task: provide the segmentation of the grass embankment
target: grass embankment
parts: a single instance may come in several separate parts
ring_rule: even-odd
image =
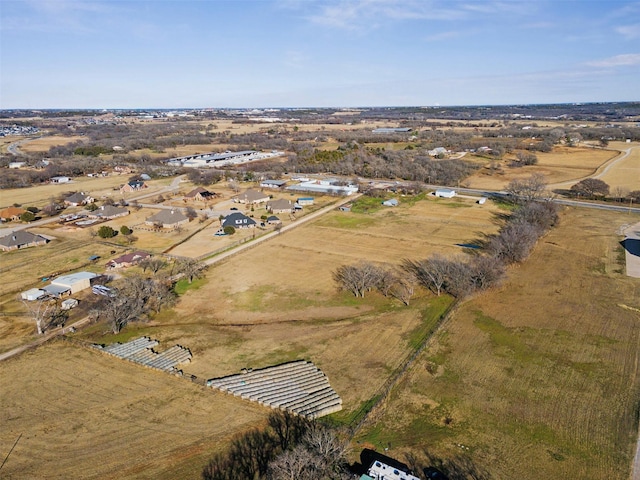
[[[635,371],[640,336],[640,318],[636,311],[620,308],[619,304],[638,306],[638,282],[620,273],[616,226],[629,221],[627,215],[571,209],[562,215],[562,224],[541,240],[527,263],[509,270],[509,278],[502,287],[467,301],[441,329],[391,395],[377,421],[366,427],[356,440],[390,448],[390,455],[402,458],[406,453],[425,458],[425,450],[447,460],[462,456],[495,478],[530,479],[564,477],[590,479],[627,479],[637,432],[638,379]]]

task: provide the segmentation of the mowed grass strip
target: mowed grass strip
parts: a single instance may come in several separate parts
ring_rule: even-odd
[[[394,392],[376,424],[366,428],[358,439],[384,448],[391,444],[391,456],[402,458],[407,452],[420,457],[426,449],[446,458],[467,457],[481,470],[489,471],[495,478],[535,479],[540,478],[622,479],[628,477],[637,431],[638,379],[636,369],[637,348],[640,341],[640,326],[638,313],[620,308],[617,304],[638,305],[638,282],[619,273],[616,227],[629,221],[627,215],[585,210],[567,210],[562,216],[562,224],[541,240],[527,263],[509,270],[509,279],[503,286],[466,302],[436,336]]]

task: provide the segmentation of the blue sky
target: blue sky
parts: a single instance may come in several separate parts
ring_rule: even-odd
[[[130,108],[411,106],[618,101],[640,100],[640,1],[500,0],[251,0],[149,1],[1,0],[0,5],[0,108]]]

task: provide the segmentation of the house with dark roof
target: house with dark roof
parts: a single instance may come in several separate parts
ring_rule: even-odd
[[[294,207],[292,201],[285,199],[279,199],[267,202],[266,207],[269,212],[274,213],[288,213],[292,212]]]
[[[125,268],[136,265],[151,255],[145,252],[138,251],[123,255],[117,258],[111,260],[106,264],[106,268],[109,269]]]
[[[182,212],[178,210],[173,209],[171,210],[162,210],[155,214],[145,220],[145,223],[150,226],[160,225],[164,228],[175,228],[181,225],[188,223],[189,219]]]
[[[280,224],[282,223],[280,219],[276,216],[269,216],[266,220],[267,223],[271,225],[275,225]]]
[[[45,245],[49,240],[42,236],[31,233],[23,230],[20,230],[8,235],[0,237],[0,249],[7,251],[25,248],[35,246]]]
[[[237,229],[242,228],[253,228],[256,226],[256,222],[251,218],[239,212],[236,212],[225,217],[222,223],[222,227],[223,229],[228,226],[231,226]]]
[[[270,200],[270,195],[265,193],[256,191],[256,190],[249,189],[244,192],[232,198],[235,203],[251,204],[263,203]]]
[[[103,205],[96,210],[87,214],[91,218],[97,218],[101,219],[108,220],[129,215],[129,210],[125,208],[122,208],[111,205]]]
[[[143,180],[136,180],[134,181],[130,181],[121,187],[120,190],[121,193],[128,193],[133,192],[140,191],[148,187]]]
[[[185,193],[184,199],[188,201],[202,201],[206,202],[215,198],[218,196],[216,193],[208,191],[208,190],[202,187],[198,187],[193,190],[186,194]]]
[[[88,204],[93,202],[95,200],[90,196],[82,192],[77,192],[64,199],[64,204],[71,206],[79,206]]]
[[[11,206],[0,211],[0,221],[15,221],[20,220],[21,215],[27,211],[22,208]]]

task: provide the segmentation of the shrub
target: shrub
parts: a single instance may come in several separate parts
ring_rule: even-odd
[[[102,226],[97,230],[97,235],[101,238],[111,238],[116,236],[118,232],[111,227],[109,226]]]

